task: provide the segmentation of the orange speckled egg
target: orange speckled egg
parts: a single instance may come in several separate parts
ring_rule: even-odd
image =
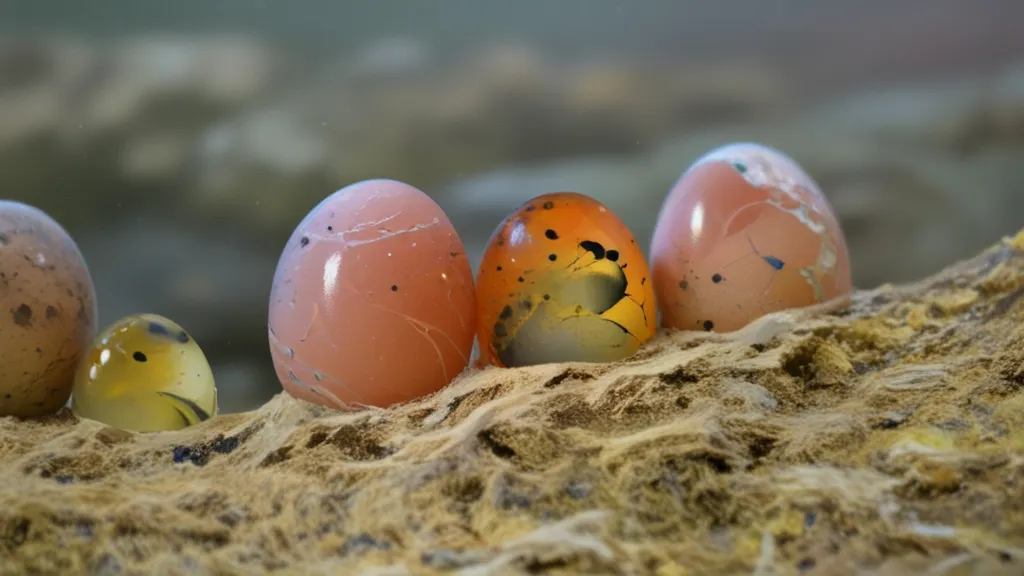
[[[356,183],[329,196],[313,209],[296,228],[283,251],[273,280],[268,321],[269,340],[275,368],[283,387],[296,397],[338,409],[349,409],[364,406],[386,407],[428,395],[445,386],[466,367],[472,350],[475,308],[473,275],[461,241],[443,210],[423,192],[409,185],[391,180],[373,180]]]
[[[811,178],[792,159],[777,150],[754,143],[734,143],[713,150],[694,162],[671,190],[658,217],[650,253],[654,281],[664,326],[689,330],[735,331],[758,317],[774,311],[807,306],[849,294],[852,290],[850,261],[843,233],[829,203]]]
[[[88,348],[96,330],[97,309],[94,288],[87,266],[76,244],[64,229],[45,213],[33,207],[13,201],[0,201],[0,339],[0,416],[32,417],[53,413],[65,405],[71,393],[76,367]]]
[[[656,324],[656,304],[646,260],[628,228],[604,205],[585,195],[567,192],[543,195],[530,200],[505,219],[494,232],[485,251],[477,277],[477,335],[483,362],[508,367],[567,361],[602,362],[619,360],[632,354],[653,335]]]

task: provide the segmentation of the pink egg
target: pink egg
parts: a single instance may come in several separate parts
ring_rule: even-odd
[[[715,149],[696,161],[682,176],[667,197],[657,220],[650,253],[653,280],[664,326],[687,330],[732,331],[769,312],[821,303],[851,293],[851,265],[843,233],[829,203],[816,184],[792,159],[777,150],[753,143],[735,143]]]
[[[441,208],[423,192],[407,184],[390,180],[371,180],[353,184],[327,197],[305,217],[294,231],[283,252],[274,277],[270,301],[268,331],[275,370],[286,391],[299,398],[338,409],[349,409],[361,406],[385,407],[419,398],[443,388],[467,366],[472,349],[475,321],[475,298],[472,271],[459,236]]]

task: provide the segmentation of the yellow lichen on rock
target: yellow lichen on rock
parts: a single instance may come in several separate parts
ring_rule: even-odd
[[[813,574],[1024,573],[1024,302],[1024,232],[915,285],[860,292],[843,305],[771,315],[734,334],[664,333],[630,359],[610,364],[549,365],[469,372],[432,397],[391,409],[341,414],[280,395],[255,412],[221,416],[183,431],[133,435],[63,414],[38,420],[0,419],[0,574],[127,573],[362,573],[374,566],[388,574]]]
[[[1004,242],[1011,247],[1018,251],[1024,251],[1024,229],[1023,229],[1012,237],[1006,238]]]

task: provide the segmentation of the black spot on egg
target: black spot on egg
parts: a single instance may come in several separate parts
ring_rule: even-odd
[[[147,362],[148,359],[144,353],[140,351],[135,351],[132,356],[135,361],[142,363]]]
[[[703,322],[703,328],[707,331],[712,331],[714,327],[714,325],[712,321],[708,320]]]
[[[55,318],[59,316],[59,312],[55,306],[49,305],[46,309],[46,315],[47,319],[51,319]]]
[[[147,328],[149,333],[155,335],[166,337],[170,337],[171,336],[170,332],[167,327],[166,327],[161,324],[153,322],[150,322]]]
[[[30,326],[33,313],[32,309],[28,305],[23,303],[18,307],[11,310],[13,320],[16,325],[25,327]]]
[[[712,277],[712,281],[717,284],[718,283],[720,283],[723,279],[724,278],[720,275],[722,274],[715,273]]]
[[[513,312],[510,306],[506,305],[502,310],[499,316],[502,320],[506,320],[512,317]]]
[[[588,240],[584,240],[578,245],[585,250],[592,253],[597,261],[606,257],[606,252],[604,248],[600,243]]]
[[[549,254],[548,259],[551,261],[556,261],[557,259],[557,255],[553,253],[551,254]]]
[[[496,270],[499,272],[503,270],[502,265],[501,267],[500,265],[496,267]]]
[[[397,292],[398,290],[398,289],[397,285],[393,285],[392,284],[391,289],[393,292]]]
[[[616,262],[619,258],[619,252],[616,250],[608,250],[606,253],[606,258],[612,262]]]
[[[523,283],[521,282],[525,282],[525,279],[521,276],[517,278],[518,282]]]
[[[162,324],[155,322],[148,322],[147,329],[150,334],[167,339],[172,339],[183,344],[189,342],[190,338],[186,332],[182,330],[174,334],[171,333],[170,329]]]
[[[678,283],[679,288],[685,291],[686,290],[688,289],[688,281],[684,280],[683,280]]]
[[[552,229],[546,229],[545,234],[546,238],[553,240],[558,239],[558,235],[556,231]]]
[[[535,206],[533,205],[528,205],[525,209],[526,212],[531,212],[535,210]]]
[[[303,236],[300,240],[300,244],[303,248],[304,247],[308,245],[310,241],[308,237]]]
[[[507,331],[503,323],[497,322],[494,326],[494,336],[497,338],[503,338],[507,337]]]
[[[554,205],[553,201],[548,201],[543,204],[543,209],[548,210],[553,209]]]

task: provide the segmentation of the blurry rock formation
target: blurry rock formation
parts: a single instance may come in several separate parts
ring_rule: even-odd
[[[593,195],[618,212],[645,246],[664,193],[689,163],[709,148],[736,139],[761,141],[790,153],[819,181],[844,223],[854,261],[855,281],[863,286],[918,277],[968,254],[1022,223],[1024,208],[1024,67],[959,80],[876,89],[821,101],[810,99],[808,81],[772,61],[726,58],[673,64],[626,59],[559,60],[514,44],[443,59],[417,40],[386,38],[344,57],[312,60],[283,47],[244,37],[146,37],[97,42],[59,36],[0,40],[0,188],[4,196],[41,206],[70,230],[90,262],[99,293],[102,322],[140,310],[165,314],[186,326],[204,346],[221,383],[224,411],[252,408],[277,390],[264,340],[268,284],[284,240],[301,217],[324,196],[360,178],[389,177],[408,181],[433,195],[449,213],[473,256],[478,256],[494,226],[516,205],[538,193],[568,188]]]

